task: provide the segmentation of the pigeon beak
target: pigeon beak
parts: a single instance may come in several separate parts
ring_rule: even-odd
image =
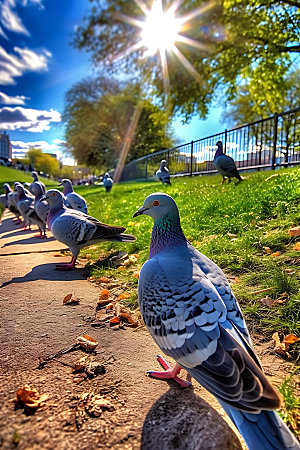
[[[133,218],[138,217],[136,216],[142,215],[145,211],[149,209],[150,208],[146,208],[142,206],[142,207],[138,209],[139,210],[135,212],[133,216]]]
[[[59,183],[58,186],[63,186],[63,184],[61,183]]]

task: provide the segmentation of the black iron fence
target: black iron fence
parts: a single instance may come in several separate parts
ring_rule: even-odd
[[[121,177],[122,181],[153,178],[160,165],[162,159],[166,160],[171,175],[176,176],[197,175],[215,173],[216,171],[213,165],[213,160],[216,149],[216,141],[222,141],[225,153],[233,158],[239,170],[275,169],[277,167],[300,164],[300,107],[293,110],[275,115],[271,117],[225,131],[169,149],[153,153],[126,164]]]

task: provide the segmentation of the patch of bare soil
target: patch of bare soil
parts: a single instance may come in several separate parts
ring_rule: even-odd
[[[146,370],[160,368],[155,358],[158,348],[144,328],[123,328],[110,326],[109,322],[100,327],[94,327],[100,288],[82,277],[82,267],[72,272],[59,272],[55,270],[55,262],[64,260],[66,256],[56,257],[58,252],[15,254],[13,244],[11,254],[0,255],[0,274],[2,286],[0,290],[1,312],[0,367],[0,447],[4,449],[56,449],[60,450],[79,449],[160,449],[164,450],[235,449],[245,448],[226,415],[213,397],[196,383],[194,389],[182,389],[172,382],[164,382],[146,377]],[[256,348],[268,375],[276,382],[283,379],[291,368],[291,363],[271,354],[267,345],[255,337]],[[39,394],[47,394],[48,398],[37,408],[25,407],[15,402],[17,389],[25,385],[36,388]],[[76,346],[71,350],[40,365],[40,363],[61,350],[72,347],[79,335],[89,335],[99,343],[92,354]],[[79,301],[69,305],[63,304],[63,300],[71,292]],[[44,246],[39,242],[40,252]]]

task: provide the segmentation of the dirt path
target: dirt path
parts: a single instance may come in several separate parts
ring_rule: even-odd
[[[2,286],[0,290],[1,309],[0,370],[0,449],[94,449],[99,448],[156,450],[183,449],[236,449],[241,448],[237,437],[223,419],[227,419],[215,399],[198,385],[193,389],[180,389],[171,382],[160,382],[145,376],[147,369],[160,367],[155,359],[158,349],[145,329],[130,329],[96,328],[91,326],[99,293],[98,287],[84,279],[81,266],[74,272],[60,272],[55,270],[56,262],[67,260],[66,256],[58,257],[59,251],[64,247],[50,238],[45,242],[33,237],[33,232],[21,232],[13,222],[10,214],[5,214],[0,227],[0,275]],[[78,335],[88,334],[99,342],[95,355],[89,356],[90,360],[104,365],[105,373],[89,378],[73,373],[72,365],[87,353],[77,350],[49,363],[42,369],[37,369],[39,358],[44,358],[72,344]],[[13,402],[16,390],[26,383],[49,395],[46,405],[29,414],[22,409],[16,409]],[[266,353],[267,371],[271,374],[281,364],[286,372],[289,366]],[[72,306],[63,306],[62,301],[67,293],[74,293],[80,300],[80,304]],[[259,354],[264,361],[264,346]]]

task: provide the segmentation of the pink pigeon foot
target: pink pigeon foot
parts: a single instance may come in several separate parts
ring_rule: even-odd
[[[72,259],[70,263],[60,263],[56,265],[56,270],[64,271],[71,270],[75,269],[76,258],[74,257],[72,257]]]
[[[181,368],[179,364],[176,364],[173,368],[162,356],[158,355],[157,358],[158,361],[165,370],[164,372],[153,371],[149,371],[146,373],[153,377],[160,379],[173,379],[179,384],[183,387],[191,387],[192,385],[193,384],[188,381],[186,381],[181,379],[177,376],[180,372],[182,368]]]

